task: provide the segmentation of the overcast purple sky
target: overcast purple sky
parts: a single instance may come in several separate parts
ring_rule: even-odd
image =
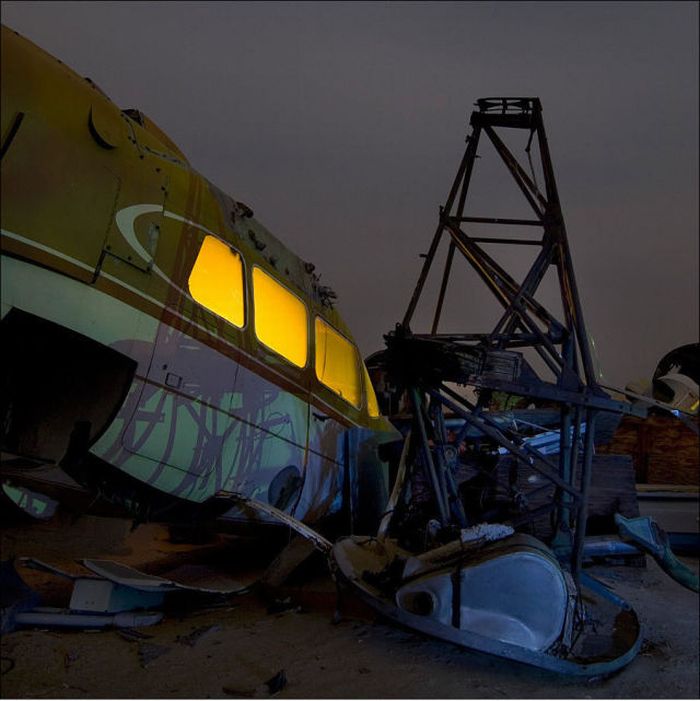
[[[698,2],[432,3],[2,2],[2,21],[97,83],[119,106],[141,108],[175,140],[200,172],[230,194],[252,206],[260,220],[303,258],[312,261],[339,296],[340,308],[365,355],[382,347],[382,335],[402,318],[420,270],[419,253],[426,250],[463,150],[469,113],[476,98],[497,95],[540,96],[587,324],[595,339],[606,381],[620,385],[651,374],[661,356],[675,346],[698,340]],[[487,331],[493,319],[487,291],[462,275],[452,288],[446,321],[450,330]],[[475,192],[470,214],[507,216],[516,212],[505,177],[503,190],[481,185]],[[478,168],[489,176],[498,157],[486,150]]]

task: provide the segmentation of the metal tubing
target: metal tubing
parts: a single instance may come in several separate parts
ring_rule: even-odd
[[[582,413],[580,406],[574,406],[573,409],[573,421],[572,421],[573,435],[570,448],[570,462],[571,468],[574,472],[578,466],[579,448],[579,442],[581,435]]]
[[[433,430],[433,446],[435,458],[432,461],[436,473],[439,490],[448,519],[451,511],[450,506],[450,496],[448,492],[445,474],[445,465],[442,454],[438,445],[439,440],[435,433],[435,427],[424,404],[421,403],[420,408],[424,426],[428,424],[432,426]],[[433,454],[427,441],[426,446],[432,460]]]
[[[598,412],[591,409],[586,409],[586,424],[585,445],[582,464],[581,483],[581,498],[578,505],[577,521],[574,536],[574,545],[572,555],[572,574],[576,585],[580,590],[580,574],[582,562],[587,518],[588,497],[591,479],[592,465],[592,460],[594,449],[594,442],[595,424]]]
[[[560,245],[565,251],[563,265],[566,275],[565,277],[566,285],[562,285],[562,289],[569,289],[573,308],[573,314],[579,351],[583,362],[585,377],[589,386],[598,387],[598,385],[587,340],[588,336],[584,320],[571,259],[565,234],[561,238]]]
[[[470,178],[478,144],[480,129],[476,126],[468,139],[466,148],[456,176],[454,180],[443,211],[447,213],[451,210],[461,181],[463,180],[463,191],[465,191]],[[444,222],[441,216],[429,250],[411,299],[403,320],[403,327],[409,327],[416,306],[421,294],[444,228]]]
[[[515,294],[514,288],[518,286],[504,271],[498,270],[498,266],[494,262],[492,266],[496,268],[495,275],[484,268],[484,262],[488,267],[492,262],[490,257],[475,244],[472,244],[468,237],[460,230],[455,231],[450,228],[450,232],[459,250],[473,266],[477,273],[498,299],[504,308],[508,308],[511,299],[510,294]],[[561,359],[553,344],[527,315],[524,310],[519,308],[518,311],[519,321],[524,330],[529,330],[537,335],[541,343],[549,352],[551,357],[546,356],[539,345],[535,346],[536,350],[547,364],[554,374],[558,376],[559,370],[554,361],[561,363]],[[550,325],[557,322],[530,297],[524,297],[523,301],[528,304],[544,323]],[[540,317],[540,311],[545,315],[550,318]],[[504,283],[499,285],[499,279]],[[481,262],[479,258],[485,259]]]
[[[439,440],[435,447],[441,471],[444,476],[445,485],[451,514],[456,518],[461,528],[467,527],[466,517],[462,503],[459,497],[457,485],[453,476],[446,463],[444,453],[444,447],[447,443],[447,434],[442,407],[442,403],[436,403],[430,407],[433,415],[433,421]],[[430,401],[435,402],[434,398]]]
[[[623,610],[631,610],[630,605],[623,599],[610,590],[611,589],[602,582],[597,579],[592,577],[585,572],[581,572],[580,576],[581,584],[607,599]]]
[[[640,555],[644,553],[632,544],[626,543],[616,538],[598,537],[588,537],[584,539],[583,554],[585,557],[625,555]]]
[[[494,440],[556,485],[569,492],[577,500],[581,498],[581,493],[573,487],[563,482],[555,471],[556,467],[534,449],[526,445],[519,446],[508,440],[503,434],[498,426],[485,417],[481,418],[466,413],[453,402],[433,390],[429,390],[430,394],[439,397],[443,403],[458,414],[466,421],[471,423],[481,430],[484,434]],[[440,390],[450,395],[455,394],[442,384]],[[538,466],[537,461],[544,463],[547,467]],[[533,463],[530,458],[534,459]]]
[[[449,521],[448,516],[448,512],[444,495],[441,491],[440,485],[430,451],[426,429],[423,421],[421,404],[422,404],[418,395],[418,391],[414,386],[409,389],[413,407],[414,419],[418,426],[424,462],[430,479],[440,515],[442,525],[446,525]]]
[[[448,282],[455,251],[455,246],[454,241],[450,241],[450,243],[447,256],[438,300],[434,317],[431,333],[435,334],[438,326]]]
[[[550,242],[545,242],[541,251],[536,258],[522,284],[515,295],[512,299],[509,306],[494,328],[493,333],[499,333],[504,325],[508,322],[505,331],[506,335],[512,333],[515,329],[515,323],[514,314],[521,306],[521,301],[525,298],[531,298],[543,278],[551,260],[552,252],[552,248]]]
[[[507,218],[470,217],[462,217],[457,220],[460,222],[478,223],[493,224],[514,225],[531,226],[543,226],[543,222],[539,220],[515,219]]]
[[[536,197],[541,206],[546,208],[547,202],[540,192],[496,133],[491,126],[485,126],[484,130],[489,137],[497,151],[538,218],[542,219],[544,215],[544,211],[540,209],[535,199]]]
[[[502,238],[498,237],[470,237],[470,240],[476,243],[512,244],[515,245],[530,245],[543,246],[542,240],[524,239]]]
[[[405,437],[396,477],[389,500],[387,504],[387,508],[382,516],[378,530],[377,537],[380,540],[384,540],[387,536],[393,515],[404,488],[407,474],[407,460],[410,449],[410,444],[412,433],[410,429]]]
[[[550,204],[550,213],[556,217],[559,223],[558,240],[560,248],[560,284],[563,293],[566,287],[569,294],[579,349],[582,358],[586,380],[589,386],[598,387],[587,341],[588,338],[569,249],[565,226],[563,220],[558,192],[555,179],[541,112],[537,109],[537,131],[540,154],[546,186],[547,198]]]
[[[507,307],[520,288],[519,284],[495,261],[466,234],[460,229],[448,224],[448,228],[456,245],[480,275],[487,286],[491,288],[496,296],[500,296],[503,306]],[[557,320],[541,305],[529,295],[525,293],[522,300],[536,316],[547,326],[558,324]],[[507,298],[501,293],[506,292]],[[496,281],[501,280],[501,285]]]
[[[560,415],[560,432],[559,473],[562,479],[568,484],[573,484],[573,467],[571,463],[571,409],[570,405],[565,404],[561,406]],[[570,517],[571,503],[569,496],[566,492],[561,492],[558,496],[559,507],[558,520],[558,531],[562,534],[570,533]]]

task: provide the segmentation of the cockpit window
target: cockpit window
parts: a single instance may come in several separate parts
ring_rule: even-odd
[[[362,395],[358,353],[355,347],[345,338],[322,319],[316,316],[315,323],[315,344],[316,348],[315,367],[316,375],[321,382],[355,407],[360,407]]]
[[[212,236],[205,236],[188,281],[190,293],[196,302],[240,328],[245,324],[245,302],[243,264],[240,255],[223,242]]]
[[[253,287],[255,330],[257,338],[265,345],[298,367],[305,367],[307,362],[308,346],[308,317],[306,307],[299,298],[258,267],[253,267]]]

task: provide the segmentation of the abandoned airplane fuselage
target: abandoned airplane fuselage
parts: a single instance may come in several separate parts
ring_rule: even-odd
[[[158,505],[147,517],[172,516],[184,503],[204,516],[237,506],[236,519],[255,513],[287,524],[326,555],[337,580],[388,618],[440,639],[559,672],[588,676],[612,673],[632,660],[642,644],[638,619],[627,603],[582,571],[596,419],[600,412],[635,413],[634,408],[607,395],[596,381],[537,98],[483,98],[471,118],[472,133],[403,323],[386,337],[387,349],[374,363],[396,391],[394,404],[407,395],[412,412],[402,426],[405,438],[390,499],[386,470],[375,447],[401,436],[380,413],[364,362],[312,266],[296,257],[254,219],[251,209],[224,194],[194,171],[171,140],[139,111],[118,109],[97,87],[10,30],[2,28],[2,325],[6,343],[1,413],[4,475],[33,466],[56,464],[92,491],[136,512]],[[491,334],[436,334],[450,263],[446,267],[431,335],[412,334],[409,324],[442,235],[466,256],[506,310]],[[491,140],[536,213],[535,221],[464,217],[463,208],[481,131]],[[459,225],[469,221],[542,226],[541,249],[522,285],[507,273]],[[554,402],[559,407],[558,464],[531,440],[530,423],[488,411],[493,391]],[[683,584],[697,591],[697,578],[673,558],[667,539],[649,518],[629,519],[614,515],[620,531],[654,557]],[[546,186],[544,194],[529,180],[494,130],[499,126],[536,132]],[[339,507],[344,499],[350,514],[363,514],[352,535],[332,543],[310,526]],[[533,297],[550,265],[557,264],[564,317],[561,322]],[[533,469],[554,495],[541,507],[520,491],[516,472]],[[540,377],[521,354],[529,346],[539,351],[557,381]],[[451,381],[480,389],[476,405],[446,386]],[[501,448],[518,460],[498,473]],[[541,518],[548,520],[546,542],[534,534]],[[484,445],[467,452],[469,435]]]
[[[373,441],[392,428],[380,415],[367,372],[349,331],[332,305],[332,292],[319,285],[312,266],[292,253],[254,218],[250,208],[226,195],[196,172],[169,138],[148,118],[136,110],[121,111],[93,84],[10,29],[2,28],[2,322],[6,354],[3,371],[3,462],[32,465],[58,462],[88,485],[101,484],[100,471],[118,472],[124,493],[143,483],[165,495],[203,504],[222,489],[264,500],[311,523],[338,506],[342,483],[344,443],[350,430],[354,441]]]

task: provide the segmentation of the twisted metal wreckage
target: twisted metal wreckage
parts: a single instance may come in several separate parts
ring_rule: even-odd
[[[641,645],[639,621],[629,604],[583,570],[584,552],[636,552],[618,539],[585,539],[597,420],[602,413],[646,416],[646,409],[612,398],[597,382],[543,123],[541,103],[537,98],[488,98],[477,100],[465,153],[444,206],[417,284],[402,323],[385,337],[387,349],[368,358],[368,367],[380,381],[394,421],[405,437],[390,499],[376,535],[356,535],[339,539],[333,544],[302,528],[298,531],[327,553],[336,576],[382,614],[404,625],[454,643],[562,673],[588,676],[612,673],[634,659]],[[464,216],[481,134],[486,134],[535,214],[533,220]],[[489,333],[437,333],[456,251],[463,255],[504,309]],[[614,520],[624,540],[653,555],[671,577],[697,592],[698,578],[674,557],[665,534],[651,518],[628,519],[617,513]],[[449,244],[430,334],[414,334],[409,327],[443,237]],[[558,431],[546,431],[511,412],[488,411],[494,391],[556,407]],[[483,244],[540,247],[522,283],[518,282],[483,248]],[[536,137],[545,192],[538,188],[533,164],[529,176],[500,137],[498,127],[528,131],[527,156]],[[543,233],[539,240],[468,235],[463,224],[539,227]],[[558,274],[563,318],[559,319],[534,297],[551,265]],[[528,349],[540,358],[545,372],[537,373],[525,356]],[[454,385],[476,389],[476,399],[471,401]],[[511,456],[506,469],[499,469],[498,456]],[[407,400],[404,414],[396,413],[402,399]]]
[[[697,579],[675,558],[662,531],[650,519],[615,518],[626,542],[585,538],[596,429],[601,417],[641,412],[633,405],[612,399],[597,383],[538,98],[491,98],[478,100],[465,151],[403,321],[386,338],[386,349],[367,359],[383,407],[380,413],[367,369],[312,264],[301,261],[255,219],[251,209],[222,193],[194,170],[170,139],[140,111],[118,109],[97,87],[10,30],[3,28],[2,328],[8,344],[2,395],[2,487],[16,503],[43,495],[116,505],[141,520],[282,521],[327,555],[335,576],[388,618],[444,640],[563,673],[590,675],[610,673],[632,660],[640,646],[639,623],[630,606],[582,570],[583,555],[594,545],[619,552],[649,551],[673,577],[697,591]],[[535,215],[530,220],[464,216],[481,136],[486,135]],[[488,333],[437,333],[456,254],[463,256],[504,309]],[[153,602],[179,584],[138,575],[119,565],[89,562],[93,574],[73,593],[84,611],[95,587],[134,608],[136,600],[124,587],[141,588]],[[410,325],[442,241],[449,247],[430,334],[413,333]],[[483,248],[490,245],[534,247],[537,253],[521,284]],[[534,297],[548,270],[557,271],[563,315],[559,318]],[[492,411],[494,392],[546,404],[545,414]],[[316,524],[341,508],[352,516],[351,534],[331,543]],[[498,132],[504,128],[526,135],[531,174],[524,170]],[[476,236],[471,229],[499,225],[540,229],[542,238]],[[531,156],[536,143],[544,192],[539,189]],[[121,610],[113,602],[89,611]],[[390,495],[387,462],[394,468]]]

